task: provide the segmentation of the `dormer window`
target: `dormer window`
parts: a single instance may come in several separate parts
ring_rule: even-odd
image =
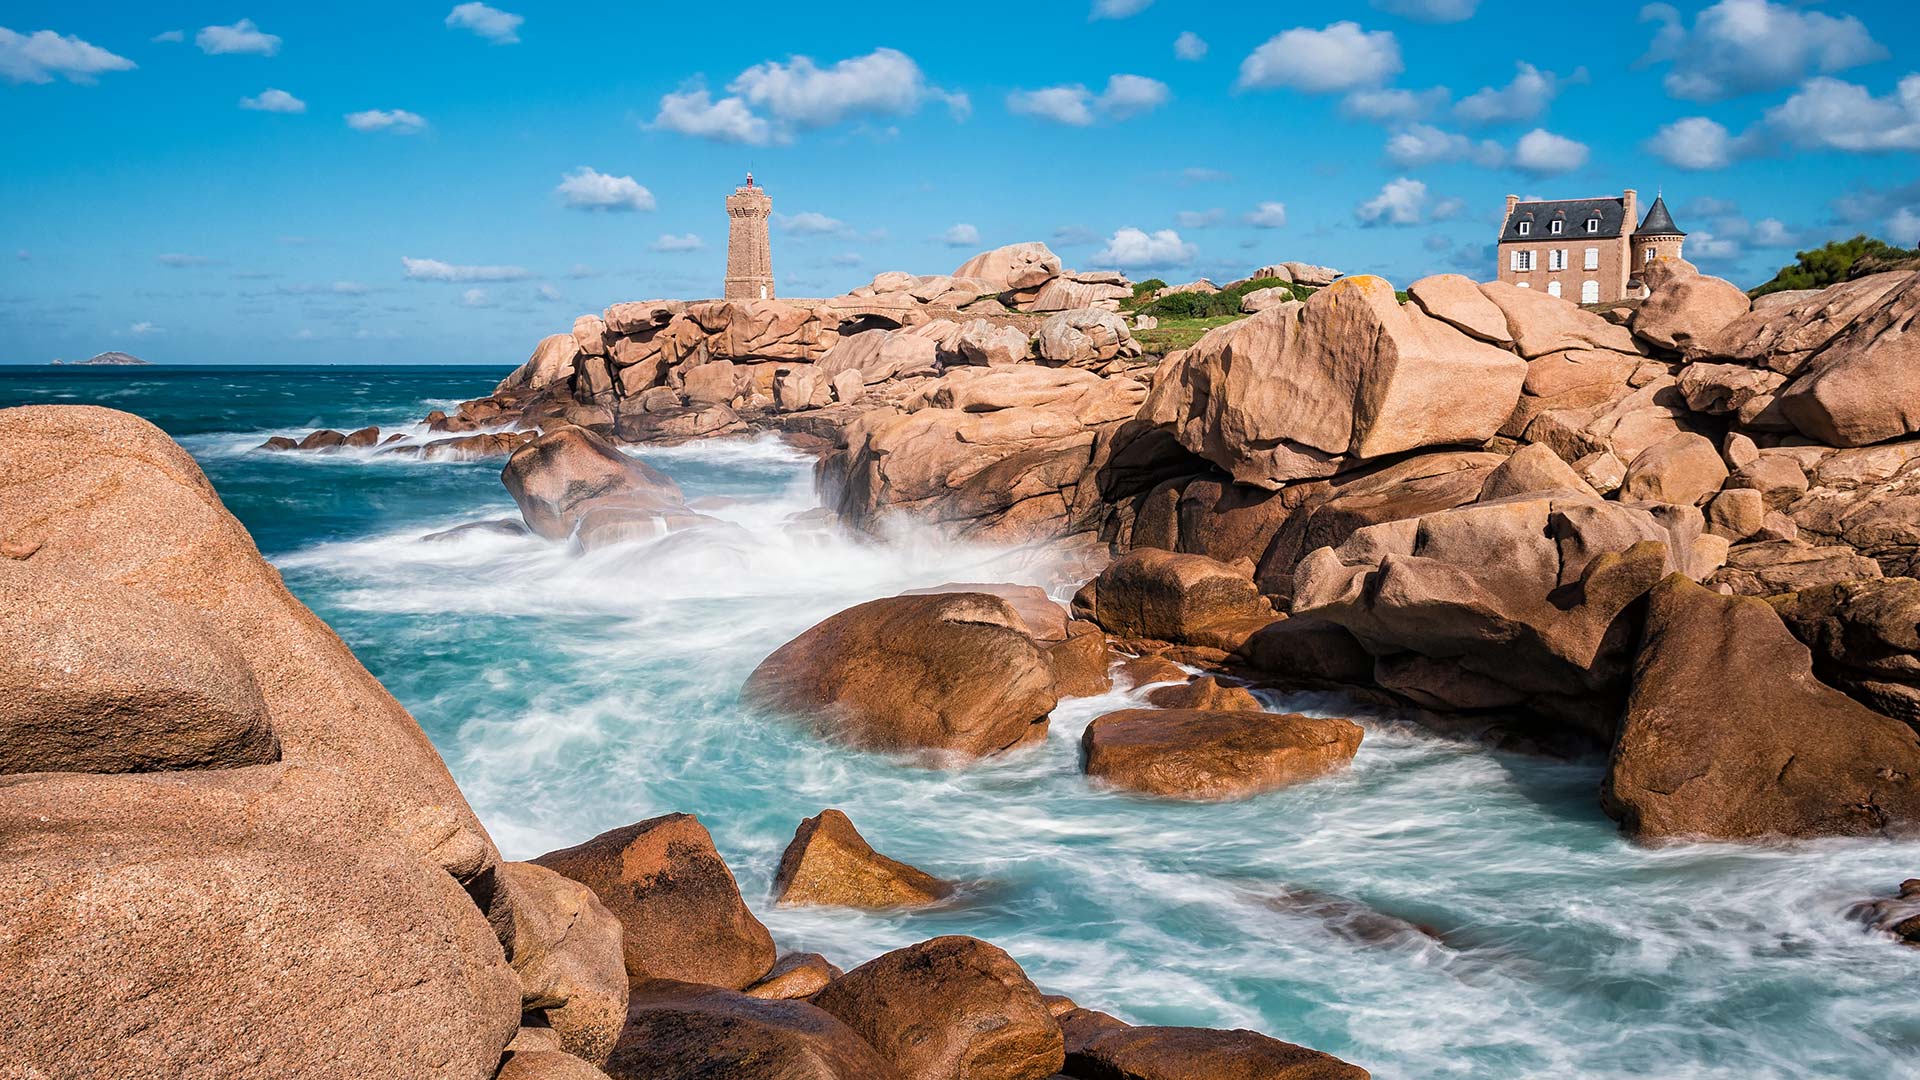
[[[1587,233],[1591,234],[1598,233],[1600,226],[1600,221],[1598,217],[1588,218],[1586,225],[1586,229]]]
[[[1522,221],[1517,224],[1517,231],[1519,235],[1525,236],[1530,234],[1531,228],[1531,222],[1527,221]]]
[[[1562,233],[1563,227],[1563,222],[1557,219],[1550,222],[1550,232],[1554,235],[1558,235]]]

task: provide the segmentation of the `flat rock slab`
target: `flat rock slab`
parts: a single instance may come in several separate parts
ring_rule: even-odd
[[[1199,800],[1239,798],[1275,789],[1335,771],[1353,758],[1363,738],[1362,728],[1348,720],[1258,712],[1187,709],[1130,709],[1104,715],[1090,724],[1082,738],[1086,774],[1126,790],[1167,797]]]
[[[1243,1029],[1225,1030],[1181,1027],[1123,1027],[1102,1032],[1068,1057],[1068,1076],[1146,1080],[1369,1080],[1368,1071],[1323,1053]]]

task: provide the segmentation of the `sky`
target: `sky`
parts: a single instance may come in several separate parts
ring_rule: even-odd
[[[1806,247],[1861,232],[1920,245],[1920,53],[1909,2],[1543,5],[1491,0],[1406,0],[1220,8],[1190,0],[1039,0],[1017,10],[944,5],[483,3],[145,4],[4,0],[0,15],[0,363],[40,363],[113,349],[172,363],[519,363],[539,338],[615,301],[717,295],[726,261],[724,198],[750,169],[774,200],[773,261],[782,296],[833,296],[888,270],[944,274],[986,247],[1043,239],[1074,268],[1223,283],[1269,263],[1298,259],[1405,283],[1437,271],[1489,277],[1503,200],[1663,191],[1700,267],[1751,287]]]

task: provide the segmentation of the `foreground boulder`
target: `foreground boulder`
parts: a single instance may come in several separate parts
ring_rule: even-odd
[[[562,427],[516,449],[502,472],[502,481],[519,506],[529,529],[546,539],[568,539],[590,516],[639,518],[662,521],[687,514],[680,489],[669,477],[643,462],[621,453],[604,439],[578,427]]]
[[[1029,635],[1018,613],[1002,599],[982,592],[900,596],[873,601],[839,612],[778,649],[752,672],[741,693],[748,703],[799,717],[823,736],[873,751],[931,755],[940,760],[968,760],[1004,751],[1043,737],[1056,699],[1051,663]]]
[[[664,1080],[683,1077],[707,1080],[895,1080],[902,1075],[854,1031],[824,1010],[802,1001],[761,999],[717,987],[661,980],[636,984],[628,1007],[626,1027],[605,1068],[611,1080]]]
[[[586,886],[533,863],[500,862],[486,886],[493,892],[489,918],[522,985],[522,1016],[537,1016],[562,1051],[593,1064],[605,1063],[624,1024],[629,982],[622,960],[622,926]]]
[[[1100,1030],[1068,1056],[1066,1075],[1101,1080],[1120,1077],[1129,1080],[1369,1080],[1369,1072],[1326,1054],[1242,1029],[1226,1030],[1181,1027],[1121,1026]]]
[[[1602,790],[1603,807],[1629,835],[1645,839],[1688,837],[1740,839],[1905,833],[1920,826],[1920,733],[1872,711],[1814,679],[1810,655],[1764,601],[1719,595],[1677,575],[1664,580],[1649,594],[1645,628],[1635,661],[1633,687]]]
[[[1166,797],[1199,800],[1238,798],[1272,790],[1334,771],[1350,761],[1360,745],[1363,730],[1348,720],[1239,710],[1167,709],[1131,709],[1107,714],[1091,722],[1082,736],[1085,773],[1120,789]]]
[[[1039,1080],[1059,1071],[1065,1058],[1061,1030],[1041,995],[1011,957],[997,947],[970,937],[950,936],[937,938],[890,952],[852,970],[815,995],[813,1003],[850,1027],[897,1069],[903,1080]]]
[[[625,968],[631,980],[672,979],[739,989],[757,981],[771,968],[776,954],[771,935],[746,907],[731,872],[716,850],[707,831],[692,814],[671,814],[608,831],[580,845],[545,854],[532,861],[587,886],[622,924]]]
[[[935,903],[952,893],[951,886],[915,868],[875,852],[842,811],[829,809],[802,822],[780,861],[773,884],[776,901],[784,905],[830,905],[868,909],[915,907]]]
[[[1120,638],[1148,639],[1231,650],[1276,616],[1249,575],[1205,556],[1141,548],[1116,559],[1074,599],[1074,615],[1091,620]]]

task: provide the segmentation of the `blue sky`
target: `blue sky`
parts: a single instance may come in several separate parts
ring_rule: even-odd
[[[931,5],[577,4],[115,4],[10,0],[0,7],[0,268],[0,362],[38,363],[118,348],[162,362],[519,362],[536,339],[616,300],[714,295],[724,266],[724,196],[750,167],[775,199],[774,260],[783,295],[831,296],[891,269],[945,273],[982,247],[1042,238],[1078,268],[1119,267],[1136,277],[1233,279],[1268,261],[1304,260],[1406,281],[1439,270],[1491,276],[1491,244],[1505,193],[1554,198],[1663,187],[1700,265],[1750,286],[1799,248],[1860,231],[1920,244],[1920,55],[1908,3],[1523,4],[1494,0],[1374,0],[1373,4],[1217,6],[1168,0],[1042,0],[1019,10]]]

